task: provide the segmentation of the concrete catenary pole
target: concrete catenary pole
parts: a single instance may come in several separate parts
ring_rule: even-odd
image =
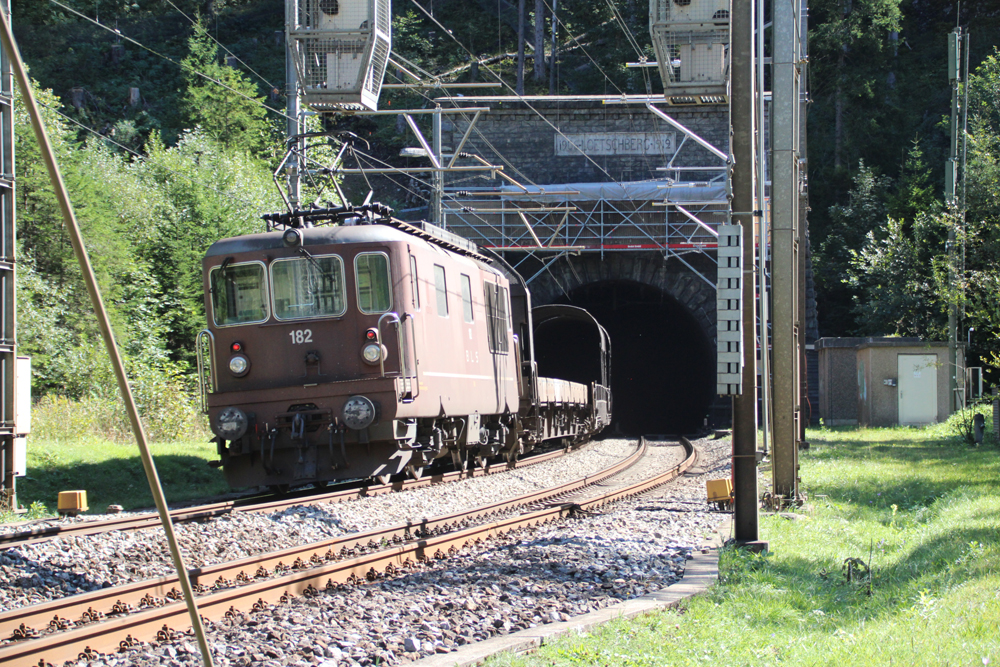
[[[774,441],[772,455],[773,495],[792,501],[798,496],[797,483],[801,365],[802,353],[799,334],[804,328],[800,313],[800,254],[805,252],[800,244],[799,195],[800,174],[799,131],[800,90],[798,16],[797,2],[774,3],[773,25],[772,178],[772,230],[774,245],[772,260],[773,318],[773,425]]]
[[[732,172],[732,219],[743,226],[742,289],[742,340],[744,359],[742,378],[742,395],[733,399],[733,458],[735,509],[735,536],[739,543],[754,543],[758,541],[757,444],[757,394],[755,304],[755,266],[754,229],[758,216],[754,146],[755,107],[753,46],[754,0],[731,0],[731,85],[730,108],[733,165]]]

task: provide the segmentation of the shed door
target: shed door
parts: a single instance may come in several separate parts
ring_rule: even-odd
[[[915,355],[901,354],[897,356],[898,372],[898,411],[900,424],[923,424],[937,422],[937,355]]]

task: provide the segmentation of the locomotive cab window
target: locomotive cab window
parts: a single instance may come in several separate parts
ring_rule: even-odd
[[[221,266],[213,268],[210,273],[210,282],[213,316],[216,326],[229,326],[262,322],[268,319],[268,302],[265,281],[265,272],[264,265],[258,262],[232,265],[225,263]]]
[[[507,288],[489,282],[485,282],[485,304],[487,316],[487,338],[490,352],[494,354],[508,354],[508,339],[507,335],[508,327]]]
[[[461,293],[463,308],[463,315],[465,323],[472,323],[474,319],[471,283],[470,277],[461,273]]]
[[[336,256],[309,257],[275,260],[271,266],[272,292],[276,318],[281,320],[341,316],[346,310],[343,263],[340,257]]]
[[[448,300],[447,293],[446,276],[444,267],[439,265],[434,265],[435,288],[437,308],[438,315],[444,317],[448,316]]]
[[[388,257],[383,253],[364,253],[358,255],[355,260],[358,306],[360,311],[367,314],[376,314],[388,311],[391,306],[391,287]]]

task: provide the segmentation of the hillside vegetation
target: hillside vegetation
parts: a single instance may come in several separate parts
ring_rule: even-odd
[[[282,154],[284,94],[283,4],[270,0],[13,0],[14,29],[45,106],[46,116],[144,412],[160,438],[170,438],[196,426],[190,407],[193,338],[205,319],[199,265],[204,250],[216,238],[262,229],[259,215],[282,205],[271,176]],[[810,222],[822,334],[894,334],[944,338],[947,304],[957,301],[965,308],[961,331],[974,327],[972,363],[1000,364],[1000,309],[995,298],[1000,280],[1000,57],[996,53],[1000,0],[962,3],[930,0],[812,0],[810,10],[810,75],[809,154]],[[23,111],[17,114],[19,261],[19,345],[34,358],[36,397],[106,402],[115,396],[80,278]],[[556,71],[550,79],[551,54],[535,59],[534,43],[550,51],[551,0],[527,0],[525,93],[614,94],[662,91],[655,69],[626,69],[626,62],[653,57],[648,32],[648,5],[634,0],[558,3]],[[448,81],[505,81],[505,87],[490,92],[511,94],[518,78],[516,2],[483,0],[397,0],[393,8],[394,50],[417,68]],[[958,20],[972,31],[967,224],[963,225],[941,205],[950,93],[945,71],[947,34]],[[349,130],[371,143],[370,152],[390,161],[406,139],[394,116],[382,119],[332,119],[329,126]],[[950,228],[956,228],[967,249],[960,290],[949,286],[945,242]],[[386,91],[383,108],[412,108],[431,104],[424,92]],[[398,208],[404,204],[404,188],[375,193],[376,198]],[[391,67],[386,80],[400,80]]]

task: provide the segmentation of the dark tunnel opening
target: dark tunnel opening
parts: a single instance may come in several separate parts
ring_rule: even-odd
[[[632,281],[605,281],[580,287],[558,302],[585,308],[607,329],[611,342],[611,383],[613,398],[613,417],[611,431],[634,436],[645,434],[689,434],[701,431],[714,398],[715,382],[715,356],[712,344],[690,312],[670,295],[655,287]],[[596,360],[596,333],[580,334],[578,323],[568,322],[554,325],[534,340],[540,375],[589,382],[595,380]]]

